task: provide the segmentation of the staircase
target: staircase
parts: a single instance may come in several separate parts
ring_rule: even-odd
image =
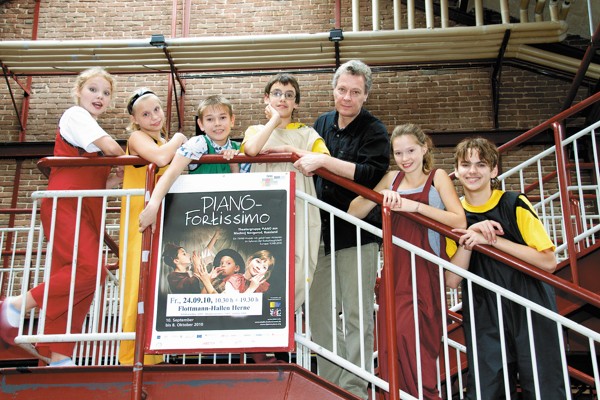
[[[105,41],[102,54],[98,54],[97,43],[79,43],[90,56],[79,56],[85,62],[111,62],[128,52],[127,67],[115,65],[114,70],[124,73],[143,73],[148,60],[159,70],[187,73],[198,71],[219,71],[225,63],[231,70],[258,69],[277,60],[288,68],[301,68],[307,65],[331,67],[339,54],[346,58],[359,56],[374,65],[432,62],[451,62],[466,57],[461,51],[470,53],[470,60],[486,60],[509,57],[513,60],[545,64],[545,55],[556,50],[556,44],[538,45],[540,41],[556,42],[566,35],[563,22],[548,22],[539,24],[474,28],[470,30],[458,28],[454,37],[444,38],[448,31],[426,29],[396,32],[347,32],[337,51],[328,34],[271,36],[237,41],[238,51],[231,51],[229,38],[196,39],[192,38],[167,40],[164,48],[157,48],[146,40],[135,41],[135,47],[126,47],[133,41]],[[538,159],[533,155],[528,165],[514,166],[502,176],[507,189],[522,191],[530,196],[559,247],[557,254],[561,261],[557,273],[551,277],[541,274],[507,255],[501,255],[515,265],[557,286],[559,314],[595,332],[600,332],[599,296],[600,278],[597,266],[600,258],[596,227],[599,223],[598,160],[595,139],[598,126],[578,138],[572,127],[555,125],[569,119],[594,123],[591,111],[600,104],[600,97],[596,95],[501,146],[504,155],[516,151],[550,129],[564,136],[558,163],[554,154]],[[244,393],[245,398],[335,399],[352,398],[349,394],[327,383],[304,368],[293,365],[262,366],[250,365],[229,366],[193,365],[183,367],[168,365],[145,368],[145,379],[142,389],[151,398],[164,398],[170,395],[169,387],[176,386],[179,394],[191,397],[199,391],[223,398]],[[131,368],[115,366],[91,366],[74,371],[22,368],[1,370],[2,392],[12,399],[68,398],[71,392],[87,398],[131,398]],[[42,43],[0,43],[0,59],[10,72],[51,74],[74,57],[61,42]],[[598,386],[597,356],[591,352],[588,338],[570,331],[565,337],[572,388],[583,396],[594,396]],[[450,370],[440,368],[441,392],[456,395],[461,389],[462,374],[467,367],[464,352],[441,353],[440,364],[450,363]],[[562,69],[574,74],[581,70],[589,87],[600,77],[597,56],[590,68],[581,69],[571,63],[573,52],[566,52],[548,68]],[[454,341],[459,346],[464,343],[460,312],[448,312],[448,341]],[[34,364],[26,353],[0,349],[0,358],[12,360],[12,366],[28,366]],[[49,51],[61,53],[54,62],[32,67],[21,60]],[[281,61],[279,53],[301,45],[310,59],[299,60],[297,56]],[[512,31],[506,53],[501,54],[507,29]],[[435,46],[435,61],[426,46]],[[561,224],[562,215],[568,216],[570,224]],[[567,199],[562,202],[559,187],[563,189]],[[584,159],[578,155],[582,150],[589,154]],[[447,234],[444,227],[431,226]],[[490,42],[482,46],[482,37]],[[591,347],[598,348],[597,340]]]
[[[539,272],[506,254],[500,255],[522,271],[545,281],[555,287],[559,314],[595,332],[600,332],[600,243],[597,238],[600,225],[598,202],[600,198],[597,134],[600,128],[600,120],[566,138],[564,126],[566,119],[575,117],[596,106],[600,100],[600,94],[596,94],[575,107],[557,116],[500,147],[503,159],[510,158],[511,152],[518,151],[537,135],[548,129],[553,131],[557,145],[531,157],[527,162],[516,166],[501,161],[505,171],[499,177],[505,190],[519,191],[527,194],[557,246],[558,268],[554,275]],[[586,399],[596,398],[598,378],[598,341],[564,328],[564,340],[568,366],[573,392]],[[464,343],[464,332],[452,322],[447,336],[459,343]],[[452,375],[454,380],[467,369],[466,361],[460,369],[455,359],[450,358]],[[450,312],[449,317],[460,325],[461,316]]]

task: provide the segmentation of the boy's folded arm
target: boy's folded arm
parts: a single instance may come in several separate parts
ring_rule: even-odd
[[[547,272],[552,273],[556,270],[557,265],[555,255],[553,249],[538,250],[532,247],[514,242],[499,236],[498,236],[496,241],[491,245],[495,248],[513,256],[534,266]]]

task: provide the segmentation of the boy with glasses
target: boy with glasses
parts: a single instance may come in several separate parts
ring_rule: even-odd
[[[263,99],[265,105],[265,114],[268,120],[266,124],[250,126],[245,133],[241,149],[247,156],[255,156],[259,154],[283,152],[301,155],[312,153],[324,155],[328,158],[329,152],[324,141],[314,129],[299,122],[293,122],[294,111],[300,106],[300,91],[298,81],[290,74],[278,74],[270,79],[264,88]],[[295,222],[295,306],[296,311],[304,304],[306,292],[310,287],[317,261],[320,238],[321,221],[319,211],[316,207],[308,207],[308,273],[305,268],[305,246],[304,237],[305,225],[304,206],[303,202],[297,202],[295,209],[296,213]],[[279,172],[296,171],[292,164],[286,163],[252,163],[251,172]],[[296,173],[295,180],[297,189],[316,197],[314,182],[312,178]]]

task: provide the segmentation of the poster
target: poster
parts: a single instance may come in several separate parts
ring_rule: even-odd
[[[183,175],[178,178],[166,196],[158,217],[150,266],[151,325],[147,331],[147,353],[287,351],[293,349],[293,286],[294,178],[292,173],[215,174]]]

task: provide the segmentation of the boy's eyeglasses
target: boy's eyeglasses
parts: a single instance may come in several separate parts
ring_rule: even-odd
[[[270,92],[270,96],[277,97],[275,98],[280,98],[285,97],[286,100],[292,100],[296,98],[296,93],[292,91],[288,91],[284,92],[277,90]]]

